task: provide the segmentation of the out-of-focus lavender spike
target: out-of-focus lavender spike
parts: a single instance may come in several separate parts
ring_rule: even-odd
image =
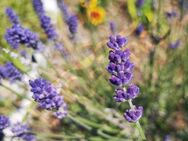
[[[136,2],[136,6],[139,8],[141,8],[143,6],[144,2],[144,0],[137,0]]]
[[[15,138],[16,137],[22,139],[24,141],[36,141],[36,136],[30,132],[32,132],[32,131],[30,127],[26,124],[24,124],[17,122],[19,123],[14,124],[11,129],[12,132]]]
[[[68,27],[71,34],[74,35],[77,31],[78,23],[78,19],[76,15],[72,14],[71,15],[68,11],[68,9],[65,3],[64,4],[64,0],[58,0],[58,5],[64,16],[62,17],[64,17],[64,21],[65,21]]]
[[[135,32],[136,35],[138,36],[143,32],[144,28],[143,24],[139,24],[136,29]]]
[[[177,13],[174,11],[170,11],[172,12],[166,12],[166,16],[170,19],[171,19],[177,16]]]
[[[178,48],[180,44],[180,40],[179,39],[177,40],[176,41],[169,44],[169,48],[174,49]]]
[[[9,118],[3,115],[0,115],[0,132],[2,132],[2,130],[8,127],[9,125],[10,127],[10,122]]]
[[[33,0],[33,6],[37,15],[38,15],[40,22],[41,26],[45,32],[48,38],[48,39],[53,40],[55,40],[57,38],[57,34],[55,29],[51,21],[51,18],[48,16],[47,16],[43,7],[43,4],[41,0]]]
[[[115,34],[116,32],[116,26],[114,22],[112,20],[109,24],[110,30],[112,34]]]
[[[19,24],[19,19],[15,12],[14,12],[12,8],[8,7],[7,9],[6,7],[6,15],[7,15],[9,19],[12,24]]]
[[[0,66],[0,74],[1,78],[8,80],[12,83],[13,82],[17,80],[21,80],[22,76],[21,72],[10,62],[8,62],[4,65]]]

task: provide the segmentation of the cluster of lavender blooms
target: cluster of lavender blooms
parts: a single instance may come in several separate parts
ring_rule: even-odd
[[[13,82],[17,80],[21,80],[22,76],[22,73],[10,62],[5,63],[7,64],[1,65],[0,66],[0,79],[5,79],[11,81],[9,82]]]
[[[32,47],[33,49],[37,49],[37,47],[39,40],[38,36],[34,33],[28,29],[21,26],[20,22],[19,24],[19,19],[17,15],[15,13],[11,8],[7,8],[6,11],[6,13],[9,18],[9,19],[12,23],[13,24],[11,28],[7,29],[5,36],[6,41],[8,42],[13,49],[16,49],[22,45],[22,44],[27,46],[28,47]]]
[[[35,141],[36,139],[35,135],[32,133],[32,129],[30,128],[29,127],[27,124],[23,124],[19,122],[15,124],[11,125],[10,120],[7,116],[1,115],[0,116],[0,132],[3,136],[4,135],[3,132],[3,130],[9,127],[11,127],[11,132],[13,133],[13,137],[11,138],[15,138],[15,137],[23,140],[24,141]]]
[[[36,13],[37,14],[40,21],[41,26],[45,32],[48,38],[48,39],[52,40],[56,40],[57,36],[56,30],[55,29],[51,21],[51,18],[50,17],[46,15],[43,5],[42,1],[40,0],[33,0],[33,6]]]
[[[64,2],[64,0],[58,0],[58,5],[64,16],[64,19],[66,23],[68,26],[70,33],[74,36],[77,31],[78,24],[78,20],[76,15],[72,14],[69,13],[66,5]]]
[[[107,42],[107,46],[111,49],[109,53],[109,61],[110,61],[107,67],[108,72],[111,74],[110,82],[117,87],[115,91],[115,95],[114,98],[116,101],[117,102],[121,102],[128,101],[132,103],[131,101],[137,97],[139,93],[139,87],[134,84],[130,83],[133,77],[133,73],[134,65],[130,60],[130,50],[128,49],[123,50],[122,47],[126,45],[127,43],[127,39],[119,35],[113,35],[109,37],[109,41]],[[138,106],[130,105],[131,107],[131,109],[126,110],[124,114],[125,119],[130,122],[137,122],[142,116],[143,112],[143,108],[142,106]]]
[[[59,95],[56,88],[52,86],[52,84],[46,80],[42,78],[38,78],[38,79],[28,81],[31,87],[31,92],[33,92],[33,96],[32,96],[35,101],[39,103],[39,105],[41,108],[53,111],[55,111],[54,115],[60,119],[66,116],[67,114],[67,106],[65,102],[64,101],[63,96]]]

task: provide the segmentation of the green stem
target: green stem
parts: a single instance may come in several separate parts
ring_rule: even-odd
[[[136,126],[138,130],[142,140],[146,140],[145,134],[138,120],[136,123]],[[132,100],[128,100],[129,105],[131,108],[132,109],[135,107],[132,102]]]
[[[22,99],[25,98],[31,101],[32,100],[24,95],[22,95],[15,91],[9,87],[5,85],[1,84],[0,86],[1,86],[11,92],[17,96]]]

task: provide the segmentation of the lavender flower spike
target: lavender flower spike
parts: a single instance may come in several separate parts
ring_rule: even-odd
[[[27,46],[28,47],[32,47],[33,49],[37,49],[37,47],[39,40],[37,35],[29,30],[30,29],[23,28],[20,24],[16,24],[11,27],[12,28],[7,29],[5,36],[6,41],[8,42],[13,49],[17,49],[22,44]]]
[[[48,16],[47,16],[43,7],[43,4],[41,0],[33,0],[33,6],[35,11],[39,18],[41,26],[45,32],[48,38],[48,39],[53,40],[55,40],[57,38],[57,34],[55,29],[51,21],[51,18]]]
[[[59,112],[61,112],[61,108],[63,108],[63,110],[66,110],[66,103],[64,101],[63,96],[60,96],[55,87],[54,87],[46,80],[42,78],[38,78],[38,79],[28,81],[31,87],[31,92],[33,92],[33,96],[32,96],[35,101],[38,102],[40,107],[44,109],[50,110],[58,112],[57,114],[59,118]]]
[[[3,115],[0,115],[0,131],[1,133],[3,129],[7,128],[10,124],[9,118]]]
[[[70,32],[74,37],[74,35],[77,31],[78,23],[78,19],[76,15],[73,15],[69,13],[66,5],[64,2],[64,0],[58,0],[58,5],[64,16],[64,20],[68,26]]]
[[[142,116],[143,112],[143,107],[141,106],[137,107],[132,104],[132,100],[136,98],[138,96],[139,92],[139,87],[134,84],[130,84],[131,81],[133,77],[133,73],[134,65],[130,60],[130,50],[128,49],[123,50],[122,48],[127,44],[127,39],[119,35],[114,35],[109,37],[109,41],[107,42],[107,46],[111,49],[109,53],[109,63],[107,67],[107,71],[111,74],[111,78],[109,80],[113,85],[117,86],[115,93],[114,98],[116,102],[123,102],[128,101],[129,105],[132,108],[125,111],[124,115],[125,119],[129,122],[136,122],[137,127],[143,140],[144,138],[145,140],[145,136],[140,125],[138,121]]]
[[[18,24],[19,23],[19,19],[15,12],[10,8],[8,8],[10,7],[6,8],[6,14],[9,18],[9,20],[10,20],[12,24]]]
[[[11,130],[14,135],[14,137],[20,138],[21,139],[25,141],[36,141],[36,137],[35,136],[32,132],[31,128],[28,127],[28,125],[20,123],[15,123],[17,124],[14,124],[12,128],[11,129]]]

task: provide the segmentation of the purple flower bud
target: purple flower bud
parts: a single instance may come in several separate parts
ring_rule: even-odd
[[[0,115],[0,132],[4,129],[8,127],[10,124],[9,118],[3,115]]]
[[[126,92],[123,88],[119,88],[115,90],[115,94],[116,94],[114,97],[114,98],[116,101],[117,102],[122,102],[126,101]]]
[[[12,24],[18,24],[19,23],[19,19],[15,12],[10,8],[8,8],[10,7],[6,8],[6,15],[7,15],[9,19]]]
[[[32,132],[31,128],[28,127],[28,125],[20,123],[15,123],[17,124],[14,124],[12,128],[11,129],[11,130],[15,137],[21,138],[22,140],[27,141],[35,141],[36,139],[36,138]]]
[[[139,107],[134,107],[134,109],[130,109],[126,110],[124,114],[124,118],[129,122],[136,122],[142,117],[143,111],[143,107],[141,106],[137,106]]]

